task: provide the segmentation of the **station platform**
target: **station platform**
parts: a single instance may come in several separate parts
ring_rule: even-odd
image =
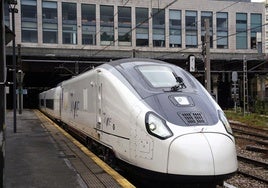
[[[17,114],[17,130],[14,134],[13,121],[13,111],[7,111],[6,120],[6,133],[4,179],[4,187],[9,188],[28,188],[32,187],[43,188],[77,188],[96,187],[100,188],[105,187],[134,187],[132,184],[102,161],[81,144],[37,110],[23,110],[22,114]]]

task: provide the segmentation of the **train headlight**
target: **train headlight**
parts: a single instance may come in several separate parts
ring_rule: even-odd
[[[146,130],[147,128],[148,133],[158,138],[162,139],[166,139],[172,136],[173,134],[169,128],[166,124],[166,121],[161,118],[157,115],[151,112],[148,112],[146,115],[145,121],[146,125]]]
[[[224,112],[219,110],[218,112],[219,116],[219,118],[225,127],[226,131],[231,134],[233,134],[233,132],[228,120],[227,119],[224,113]]]

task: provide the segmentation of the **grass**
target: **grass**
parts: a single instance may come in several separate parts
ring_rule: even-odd
[[[268,116],[261,115],[253,113],[251,113],[243,115],[244,114],[240,112],[230,111],[225,111],[225,113],[227,117],[229,120],[238,121],[242,123],[244,123],[248,125],[260,127],[264,127],[268,128]]]

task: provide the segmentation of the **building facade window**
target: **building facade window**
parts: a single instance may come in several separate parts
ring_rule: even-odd
[[[227,49],[228,47],[228,13],[224,12],[219,12],[216,14],[216,18],[217,36],[217,48],[222,49]]]
[[[21,30],[22,42],[26,42],[37,43],[37,4],[36,0],[21,0]]]
[[[82,4],[81,7],[81,14],[82,26],[82,44],[87,45],[85,44],[92,45],[96,45],[96,6],[91,4]]]
[[[206,31],[205,26],[205,19],[208,19],[209,21],[209,28],[210,44],[210,48],[213,48],[213,13],[211,12],[207,12],[203,11],[205,12],[201,12],[201,38],[202,42],[205,42],[205,35]]]
[[[77,44],[77,14],[76,3],[72,3],[62,2],[62,40],[63,44]]]
[[[114,45],[114,7],[112,6],[101,5],[100,8],[100,29],[101,41],[101,45]]]
[[[247,49],[248,47],[247,42],[248,44],[247,35],[247,14],[245,13],[236,13],[236,48],[239,49]]]
[[[196,48],[197,46],[198,39],[197,24],[197,12],[195,11],[186,11],[185,21],[186,29],[185,27],[186,37],[186,47],[189,48]]]
[[[43,35],[43,43],[58,43],[58,26],[57,7],[57,2],[49,1],[43,1],[42,4],[42,9]]]
[[[129,7],[118,7],[118,44],[121,46],[131,46],[132,33],[131,26],[132,28],[131,19],[131,8]]]
[[[251,19],[250,28],[251,26],[250,32],[251,30],[251,49],[256,49],[257,47],[257,33],[261,33],[262,31],[262,15],[260,14],[253,14],[252,12],[250,19]]]
[[[154,8],[153,11],[153,16],[152,14],[153,20],[153,46],[156,47],[165,47],[165,9],[158,9]]]
[[[181,11],[179,10],[169,10],[169,46],[172,47],[181,47]]]
[[[136,46],[148,46],[149,44],[149,25],[148,20],[149,22],[148,12],[148,8],[136,8]]]

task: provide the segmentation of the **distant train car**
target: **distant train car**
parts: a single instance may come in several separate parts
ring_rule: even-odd
[[[221,182],[237,170],[237,164],[235,142],[230,125],[223,112],[211,96],[195,78],[179,67],[161,61],[146,59],[124,59],[105,64],[71,79],[64,81],[56,88],[40,94],[40,100],[51,100],[55,97],[54,110],[50,110],[48,106],[40,106],[41,110],[50,113],[54,113],[56,117],[73,129],[81,133],[87,139],[89,143],[96,142],[113,152],[117,159],[150,173],[159,175],[165,179],[180,180],[186,178],[198,181],[211,181],[217,183]]]
[[[61,113],[60,104],[61,86],[57,86],[56,88],[53,88],[47,91],[43,92],[39,94],[39,106],[40,110],[44,112],[50,116],[54,118],[60,120],[61,118],[61,116],[60,111]]]

